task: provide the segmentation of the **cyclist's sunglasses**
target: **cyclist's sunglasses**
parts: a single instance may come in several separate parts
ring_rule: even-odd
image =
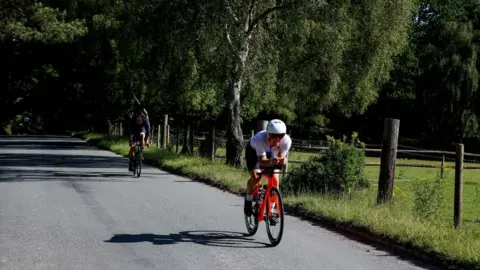
[[[269,138],[274,139],[284,139],[282,138],[286,135],[284,134],[269,134],[269,136],[268,134]]]

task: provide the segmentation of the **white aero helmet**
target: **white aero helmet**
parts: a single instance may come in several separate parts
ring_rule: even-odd
[[[266,129],[266,130],[268,134],[286,134],[287,129],[285,123],[282,121],[278,119],[274,119],[270,121],[269,122]]]

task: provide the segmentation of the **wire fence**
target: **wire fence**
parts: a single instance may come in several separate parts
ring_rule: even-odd
[[[455,162],[455,151],[449,151],[428,149],[399,144],[397,151],[397,159],[396,166],[401,167],[432,168],[437,168],[442,170],[446,168],[455,168],[455,166],[447,164],[449,162]],[[304,140],[292,138],[292,144],[291,151],[299,153],[308,153],[312,156],[328,149],[326,141],[316,140]],[[168,144],[178,152],[183,147],[184,141],[184,129],[176,127],[169,127],[168,138]],[[469,164],[464,165],[464,169],[480,169],[480,155],[476,153],[464,153],[465,158],[464,162]],[[193,144],[194,148],[192,150],[194,154],[199,154],[199,149],[201,145],[209,136],[208,132],[194,132]],[[382,150],[382,144],[366,144],[365,153],[367,157],[373,157],[380,158]],[[225,147],[227,139],[226,132],[221,130],[215,132],[215,142],[216,152]],[[371,167],[379,167],[381,162],[366,162],[364,166]],[[307,160],[301,160],[289,159],[289,163],[296,164],[301,164]],[[245,135],[243,143],[245,144],[249,141],[251,134]],[[227,156],[217,153],[214,158],[225,159]],[[158,138],[158,134],[154,132],[154,140]],[[411,161],[406,163],[403,159]],[[413,164],[412,160],[418,161]],[[435,162],[439,162],[436,164],[431,164]],[[479,165],[471,165],[478,163]]]

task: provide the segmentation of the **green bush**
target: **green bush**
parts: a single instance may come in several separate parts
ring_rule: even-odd
[[[442,187],[442,179],[438,174],[435,180],[430,180],[423,177],[418,177],[417,181],[414,184],[414,197],[413,212],[414,216],[422,219],[431,220],[436,218],[440,215],[440,211],[444,202],[444,190]]]
[[[328,149],[316,156],[303,163],[289,174],[281,186],[284,193],[297,195],[301,194],[322,193],[326,193],[338,195],[349,195],[356,189],[369,187],[369,182],[365,179],[364,170],[365,162],[364,143],[360,142],[356,133],[352,134],[350,141],[347,141],[345,135],[342,140],[337,140],[332,137],[328,137],[327,143]]]

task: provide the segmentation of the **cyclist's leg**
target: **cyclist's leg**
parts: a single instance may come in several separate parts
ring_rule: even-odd
[[[142,146],[145,145],[145,141],[146,131],[144,127],[142,127],[140,131],[140,142]]]
[[[258,162],[258,158],[254,149],[250,145],[250,143],[248,143],[245,151],[245,155],[247,167],[248,172],[249,170],[250,177],[247,182],[246,188],[245,205],[244,211],[246,215],[251,215],[252,209],[252,205],[253,193],[258,177],[258,173],[260,173],[260,168]]]

